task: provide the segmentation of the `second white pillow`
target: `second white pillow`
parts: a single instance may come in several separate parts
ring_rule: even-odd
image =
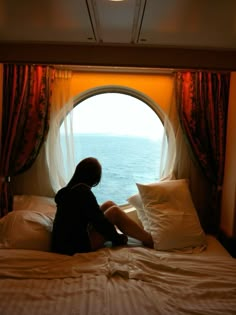
[[[189,190],[187,179],[180,179],[178,180],[173,180],[160,182],[153,185],[149,185],[137,184],[138,189],[140,194],[146,216],[148,220],[149,226],[154,242],[154,248],[160,250],[167,250],[182,249],[188,247],[196,247],[206,245],[206,237],[199,220],[197,213],[192,200],[191,194]]]

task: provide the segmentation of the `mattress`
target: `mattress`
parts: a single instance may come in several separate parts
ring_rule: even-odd
[[[146,248],[138,241],[129,237],[128,245],[119,247],[112,247],[107,242],[106,247],[94,252],[73,255],[69,256],[49,252],[50,232],[55,213],[55,205],[52,199],[26,196],[17,198],[17,206],[13,212],[0,221],[0,315],[120,315],[167,315],[171,314],[180,315],[231,315],[236,314],[236,262],[213,235],[206,235],[206,246],[200,247],[184,248],[168,251]]]
[[[110,314],[114,315],[123,314],[131,315],[138,314],[150,315],[163,314],[215,314],[235,314],[236,308],[236,260],[228,255],[213,237],[209,237],[210,247],[202,254],[169,253],[132,245],[114,248],[104,248],[95,252],[70,256],[63,255],[42,251],[14,249],[0,249],[0,315],[55,315]]]
[[[190,249],[178,251],[178,250],[171,252],[180,253],[191,254],[195,255],[206,256],[219,256],[232,257],[229,253],[217,239],[215,236],[208,234],[206,235],[207,243],[207,247],[206,247],[201,250]],[[142,246],[141,242],[133,238],[129,237],[128,240],[128,246]],[[165,253],[165,251],[157,251],[160,253]]]

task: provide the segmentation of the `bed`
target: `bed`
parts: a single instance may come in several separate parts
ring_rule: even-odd
[[[158,249],[157,246],[170,246],[170,236],[167,243],[157,238],[149,216],[149,227],[154,237],[155,249],[144,248],[137,240],[130,238],[127,246],[111,247],[108,242],[105,247],[95,252],[67,256],[49,252],[50,242],[50,233],[55,211],[55,205],[53,199],[39,196],[16,196],[13,211],[0,220],[0,315],[58,315],[109,314],[113,315],[124,314],[130,315],[139,314],[145,315],[168,314],[183,314],[220,315],[236,314],[236,262],[213,235],[204,235],[204,242],[191,245],[183,246],[183,239],[179,238],[181,246],[176,246],[176,234],[174,242],[174,248],[166,248]],[[202,237],[196,227],[188,217],[182,230],[186,233],[189,222],[192,230],[197,232],[198,236]],[[146,204],[144,195],[141,187],[138,194],[145,206],[146,215],[150,201]],[[131,203],[137,200],[137,196],[131,196]],[[162,201],[158,208],[163,210],[163,190]],[[155,192],[155,202],[157,194],[156,188],[151,187]],[[142,218],[137,210],[137,219]],[[178,190],[178,196],[184,193]],[[190,202],[185,197],[184,203]],[[190,239],[198,240],[191,235]],[[175,209],[171,208],[170,215]],[[197,226],[201,228],[198,221]]]

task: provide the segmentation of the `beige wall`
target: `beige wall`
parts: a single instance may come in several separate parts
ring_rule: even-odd
[[[167,113],[172,99],[173,93],[173,75],[156,75],[134,74],[128,74],[96,73],[90,73],[82,72],[73,74],[72,81],[72,94],[76,96],[81,93],[86,91],[86,90],[100,86],[113,85],[119,85],[131,88],[143,93],[150,98],[155,102]]]
[[[229,236],[236,236],[236,173],[236,72],[231,73],[230,92],[228,114],[227,137],[226,157],[225,166],[225,172],[223,188],[222,207],[222,211],[221,226],[223,231]]]
[[[1,135],[2,127],[1,129],[2,123],[2,100],[3,84],[3,66],[4,65],[0,64],[0,138],[1,140]],[[1,142],[0,144],[0,156],[1,154]]]
[[[143,93],[155,102],[166,112],[168,112],[170,102],[171,104],[173,89],[173,77],[166,75],[121,74],[101,73],[93,73],[92,75],[87,73],[80,73],[73,75],[72,91],[75,97],[87,90],[98,86],[113,85],[121,85],[135,89]],[[236,219],[234,213],[235,207],[236,175],[236,165],[235,161],[236,153],[236,122],[235,124],[236,110],[235,102],[236,100],[236,89],[232,88],[236,85],[236,72],[232,73],[229,107],[229,109],[227,143],[224,185],[223,188],[222,213],[221,227],[229,236],[236,235],[235,224]],[[28,191],[30,193],[36,193],[37,189],[37,182],[34,175],[34,180],[32,181],[33,175],[35,172],[36,165],[34,165],[29,171],[24,174],[20,175],[19,185],[17,185],[18,189],[33,187],[32,192]],[[0,100],[2,95],[2,77],[1,64],[0,67]],[[42,169],[41,169],[38,177],[38,181],[40,181],[48,175],[46,174],[42,176]],[[50,187],[47,187],[47,193],[46,194],[51,195]],[[45,193],[43,191],[39,191],[39,195]],[[36,162],[40,165],[43,163],[38,161]],[[22,191],[18,190],[17,193],[22,193]],[[1,105],[0,107],[0,115],[1,113]],[[35,183],[32,187],[32,182]]]
[[[112,85],[124,86],[141,92],[158,104],[165,112],[168,112],[170,103],[173,96],[173,75],[155,75],[133,74],[92,73],[82,72],[78,73],[73,73],[72,80],[72,95],[76,97],[90,89],[97,87]],[[15,194],[25,194],[23,193],[40,195],[53,196],[54,193],[49,183],[49,178],[48,169],[45,160],[45,154],[44,150],[41,150],[40,154],[33,166],[27,171],[13,178],[13,190]],[[42,186],[42,179],[43,178],[44,183]]]

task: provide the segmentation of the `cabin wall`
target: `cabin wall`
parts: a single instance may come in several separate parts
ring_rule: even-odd
[[[75,96],[97,86],[114,85],[121,85],[135,89],[143,93],[153,100],[167,113],[169,112],[169,106],[173,99],[173,77],[169,75],[120,74],[102,73],[90,73],[82,72],[73,75],[72,82],[72,91]],[[225,233],[230,237],[236,235],[235,220],[236,204],[236,165],[235,161],[236,153],[236,125],[235,121],[236,113],[236,108],[235,104],[236,98],[236,92],[233,88],[236,84],[236,72],[231,75],[231,83],[229,109],[227,143],[224,184],[223,188],[222,211],[222,215],[221,226]],[[31,169],[18,177],[14,189],[14,193],[29,193],[41,195],[52,195],[51,188],[45,184],[46,192],[37,190],[37,182],[35,174],[38,174],[38,181],[47,178],[47,172],[46,165],[42,161],[43,149],[39,158]],[[0,118],[2,111],[2,66],[0,63]],[[38,165],[40,170],[38,172]]]
[[[71,94],[75,97],[93,88],[115,85],[128,87],[134,90],[136,90],[144,94],[155,102],[167,113],[168,113],[170,105],[173,99],[173,75],[153,75],[121,73],[93,72],[89,73],[85,72],[73,72],[71,87]],[[43,195],[51,197],[55,194],[50,185],[48,170],[45,158],[45,148],[43,147],[37,159],[30,169],[12,179],[13,190],[15,194],[30,194]],[[43,186],[42,183],[42,178],[43,180]]]
[[[228,237],[236,237],[236,140],[236,95],[236,72],[231,72],[230,91],[228,112],[227,135],[226,157],[225,164],[225,173],[223,186],[222,199],[222,209],[221,228]]]
[[[2,102],[3,86],[3,64],[0,64],[0,140],[1,138],[1,134],[2,128],[1,130],[2,122]],[[0,157],[1,155],[1,142],[0,144]]]
[[[78,72],[73,74],[72,81],[72,95],[76,96],[85,91],[96,87],[109,85],[113,85],[124,86],[129,88],[134,89],[144,94],[150,98],[155,102],[167,113],[168,113],[171,102],[173,98],[173,75],[145,74],[140,74],[118,73],[101,73],[97,72],[93,73],[82,72]]]
[[[171,102],[173,98],[173,75],[153,75],[121,73],[115,73],[93,72],[89,73],[85,72],[73,72],[71,87],[71,94],[75,97],[86,91],[96,87],[103,87],[109,85],[125,86],[143,93],[155,102],[167,113],[168,113]],[[12,179],[13,188],[14,194],[30,194],[43,195],[51,197],[55,195],[49,182],[49,176],[47,166],[45,159],[45,148],[43,147],[37,159],[30,169]],[[44,183],[42,186],[42,178]]]

